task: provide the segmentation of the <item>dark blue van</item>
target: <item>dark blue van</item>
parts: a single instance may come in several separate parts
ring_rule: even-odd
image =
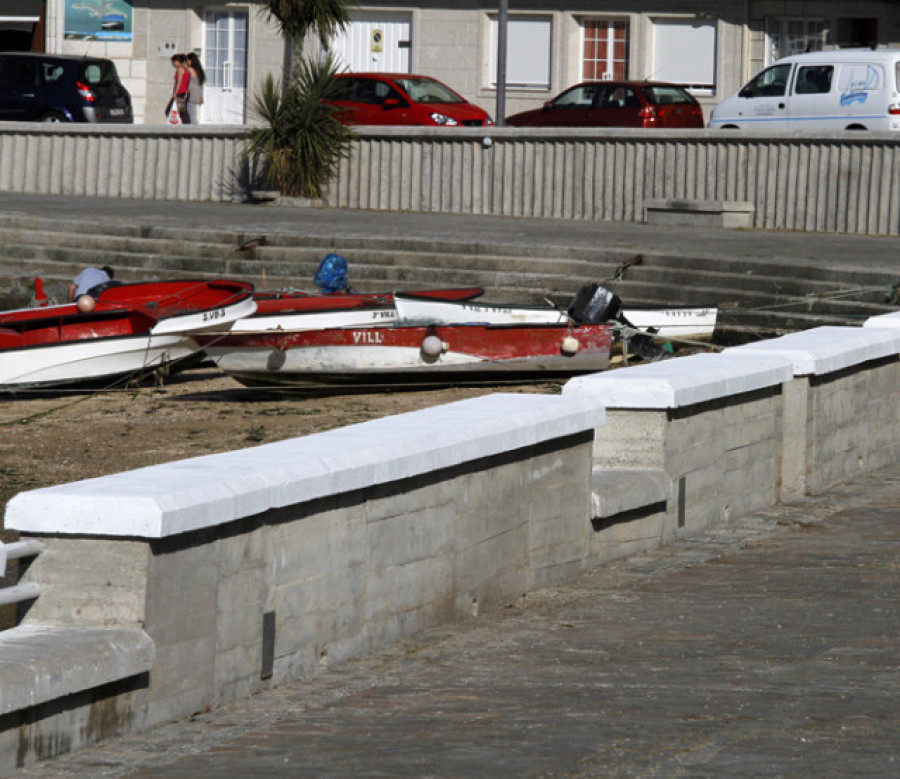
[[[0,54],[0,120],[7,121],[133,123],[133,110],[130,95],[120,81],[114,63],[110,60],[99,58],[14,52]]]

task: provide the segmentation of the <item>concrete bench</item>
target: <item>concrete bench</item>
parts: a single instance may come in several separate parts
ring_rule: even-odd
[[[665,198],[645,200],[643,204],[643,222],[648,223],[687,226],[734,228],[749,228],[753,226],[756,207],[750,202],[738,201]]]
[[[61,699],[67,696],[133,677],[151,670],[155,653],[153,641],[142,630],[35,626],[19,626],[0,633],[0,716]]]
[[[614,516],[668,501],[674,495],[671,480],[662,469],[620,469],[598,468],[592,472],[592,494],[591,499],[592,519],[607,519]]]

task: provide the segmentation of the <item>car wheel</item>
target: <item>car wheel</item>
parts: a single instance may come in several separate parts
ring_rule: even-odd
[[[48,111],[39,117],[38,121],[43,122],[51,122],[53,123],[66,122],[67,118],[62,113],[55,111]]]
[[[859,124],[852,124],[847,127],[846,130],[851,131],[864,131],[868,128]]]

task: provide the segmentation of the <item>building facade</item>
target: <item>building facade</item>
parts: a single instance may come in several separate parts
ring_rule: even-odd
[[[609,78],[658,79],[685,85],[707,110],[780,56],[807,50],[852,46],[891,46],[900,44],[900,2],[896,0],[860,0],[852,5],[831,0],[699,0],[693,4],[675,0],[617,0],[511,0],[508,11],[506,114],[535,107],[577,81]],[[131,0],[4,0],[0,9],[0,41],[22,47],[28,41],[51,52],[100,55],[113,59],[134,99],[136,122],[161,123],[172,85],[171,53],[195,51],[204,63],[208,77],[201,123],[242,124],[250,121],[248,106],[253,91],[268,74],[283,75],[288,49],[260,2],[219,2]],[[352,24],[330,47],[350,69],[413,72],[434,75],[494,115],[497,98],[498,0],[396,0],[381,2],[363,1],[354,6]]]

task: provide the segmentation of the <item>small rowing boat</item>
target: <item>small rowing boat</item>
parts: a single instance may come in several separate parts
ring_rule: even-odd
[[[95,300],[84,295],[78,302],[12,310],[0,313],[0,391],[102,384],[166,366],[196,354],[200,348],[192,338],[197,333],[229,326],[232,322],[255,311],[252,285],[244,282],[217,280],[179,280],[115,285],[100,292]]]
[[[247,386],[286,390],[322,387],[389,388],[539,381],[604,370],[609,364],[613,330],[605,324],[469,324],[446,325],[353,327],[283,332],[230,333],[222,337],[199,336],[200,343],[221,370]]]

